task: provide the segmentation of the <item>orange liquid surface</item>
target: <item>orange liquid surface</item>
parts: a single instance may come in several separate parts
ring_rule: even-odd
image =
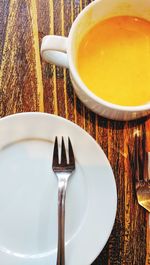
[[[120,16],[110,18],[98,23],[86,33],[79,45],[77,56],[77,68],[81,78],[86,85],[95,95],[109,102],[120,105],[127,106],[135,106],[144,104],[150,102],[150,22],[141,18],[126,16]]]

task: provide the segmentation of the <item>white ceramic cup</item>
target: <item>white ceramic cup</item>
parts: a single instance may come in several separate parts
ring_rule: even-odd
[[[150,103],[144,105],[136,106],[122,106],[110,103],[98,97],[88,89],[88,88],[81,79],[76,66],[76,56],[79,44],[82,38],[89,29],[99,21],[103,20],[110,17],[123,15],[127,15],[139,17],[144,18],[150,20],[150,0],[96,0],[88,5],[78,16],[73,23],[68,37],[69,38],[60,36],[52,35],[45,36],[42,41],[41,50],[41,54],[44,60],[48,62],[53,63],[57,65],[69,68],[71,80],[74,87],[76,93],[83,103],[92,110],[100,115],[111,119],[120,120],[130,120],[134,119],[150,114]]]

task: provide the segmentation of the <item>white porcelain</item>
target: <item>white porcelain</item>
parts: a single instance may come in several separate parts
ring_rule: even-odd
[[[102,249],[109,237],[115,220],[117,200],[116,187],[115,181],[111,167],[105,155],[100,146],[96,143],[94,139],[78,126],[71,122],[58,116],[42,113],[23,113],[10,116],[0,119],[0,227],[0,264],[5,265],[56,265],[57,229],[57,179],[51,168],[53,148],[55,136],[62,137],[60,136],[70,137],[72,142],[76,161],[76,169],[69,182],[66,200],[66,265],[90,265]]]
[[[48,62],[53,63],[57,65],[69,68],[70,72],[70,76],[77,95],[82,100],[85,105],[95,112],[103,116],[111,119],[122,120],[130,120],[138,118],[146,115],[150,113],[150,103],[144,105],[132,107],[116,105],[103,100],[92,93],[86,86],[81,79],[77,71],[75,58],[76,56],[77,48],[84,34],[97,22],[106,18],[118,15],[128,15],[141,17],[150,20],[150,0],[96,0],[90,4],[81,12],[73,23],[69,34],[68,38],[59,36],[52,36],[48,35],[43,38],[41,48],[41,54],[44,60]]]

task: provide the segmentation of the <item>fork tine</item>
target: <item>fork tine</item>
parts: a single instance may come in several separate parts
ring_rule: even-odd
[[[63,166],[67,165],[67,161],[66,152],[64,141],[64,139],[62,136],[61,150],[61,166]]]
[[[58,153],[58,142],[57,137],[55,137],[54,148],[53,155],[53,159],[52,166],[53,168],[57,166],[59,162]]]
[[[68,143],[69,157],[69,164],[73,167],[75,168],[75,160],[72,146],[70,138],[68,136]]]

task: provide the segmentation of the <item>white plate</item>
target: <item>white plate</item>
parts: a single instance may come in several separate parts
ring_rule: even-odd
[[[90,265],[104,246],[110,235],[115,220],[117,198],[115,180],[109,163],[104,153],[97,143],[85,131],[75,124],[60,117],[43,113],[23,113],[5,117],[0,120],[0,264],[5,265],[56,265],[57,227],[57,180],[51,168],[54,136],[61,136],[70,137],[72,142],[76,160],[76,170],[70,180],[67,192],[66,205],[66,265]]]

